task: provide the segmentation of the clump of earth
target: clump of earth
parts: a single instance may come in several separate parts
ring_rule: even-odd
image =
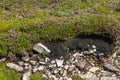
[[[91,35],[85,36],[81,35],[83,36],[80,36],[76,38],[66,41],[62,41],[58,40],[59,41],[53,41],[46,44],[49,49],[50,49],[52,53],[51,52],[50,57],[52,54],[55,58],[55,56],[58,57],[65,55],[68,55],[65,53],[69,53],[69,51],[75,51],[84,52],[84,54],[87,54],[94,53],[96,55],[103,55],[101,54],[107,55],[112,54],[114,50],[115,46],[112,41],[112,39],[103,37],[98,35],[96,36],[92,35],[94,36]],[[89,53],[88,52],[89,50]]]

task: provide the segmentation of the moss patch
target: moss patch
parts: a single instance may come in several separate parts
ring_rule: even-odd
[[[119,7],[119,1],[114,1],[110,2],[109,0],[101,0],[103,1],[95,0],[97,1],[91,0],[87,1],[87,0],[82,1],[76,0],[78,1],[60,0],[62,1],[57,0],[53,1],[54,0],[50,0],[38,1],[40,0],[34,1],[29,1],[25,0],[21,1],[17,0],[18,1],[10,0],[12,1],[7,0],[5,1],[1,0],[0,3],[1,3],[0,12],[0,22],[0,57],[5,56],[11,53],[15,54],[22,50],[31,50],[34,43],[39,42],[45,43],[49,41],[58,39],[67,40],[72,38],[84,32],[87,33],[96,32],[102,34],[107,33],[111,35],[116,35],[112,33],[115,32],[116,34],[116,32],[115,28],[113,32],[113,28],[118,27],[119,27],[119,19],[120,15],[118,11],[115,9]],[[103,30],[103,32],[101,31],[99,30]]]
[[[35,73],[31,75],[30,80],[47,80],[39,75],[41,74],[36,73]]]
[[[7,68],[5,65],[5,63],[0,63],[0,79],[3,80],[21,80],[21,74],[12,70]]]

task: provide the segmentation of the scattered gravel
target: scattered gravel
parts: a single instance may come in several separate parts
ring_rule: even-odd
[[[96,46],[94,45],[92,45],[92,49],[86,50],[88,51],[77,52],[73,52],[66,54],[68,55],[67,57],[63,56],[59,57],[61,58],[56,57],[52,58],[48,56],[41,56],[37,57],[33,59],[34,54],[31,56],[29,56],[29,61],[27,57],[25,61],[25,58],[21,58],[23,59],[14,63],[7,63],[7,65],[8,67],[20,72],[24,73],[22,79],[23,80],[29,80],[29,75],[30,77],[31,73],[39,72],[41,76],[47,78],[47,80],[73,80],[73,76],[78,75],[78,76],[87,80],[120,80],[119,78],[120,74],[120,61],[119,57],[115,56],[115,58],[116,60],[113,60],[114,58],[111,58],[111,56],[107,56],[109,57],[107,58],[101,55],[94,55],[96,52]],[[34,49],[39,49],[38,47],[36,48],[34,46]],[[40,50],[38,51],[41,52]],[[43,49],[42,50],[43,52]]]

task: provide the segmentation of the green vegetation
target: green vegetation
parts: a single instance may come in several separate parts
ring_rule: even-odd
[[[34,74],[32,74],[30,78],[30,80],[46,80],[46,79],[41,77],[40,74],[36,73]]]
[[[21,78],[21,74],[12,70],[8,69],[5,65],[5,63],[0,63],[0,80],[20,80]]]
[[[104,27],[110,26],[111,27],[118,26],[119,22],[118,17],[119,19],[120,15],[117,9],[120,7],[119,2],[120,4],[120,2],[116,0],[112,1],[108,0],[100,0],[102,1],[96,0],[81,0],[83,1],[77,0],[60,0],[62,1],[56,0],[25,0],[21,1],[17,0],[1,0],[0,3],[1,3],[0,10],[0,57],[5,56],[9,54],[10,53],[19,53],[19,51],[24,50],[31,50],[34,43],[39,42],[41,42],[46,43],[44,42],[49,41],[57,39],[67,40],[83,32],[92,32],[99,29],[99,28]]]
[[[73,80],[86,80],[82,78],[78,75],[74,75],[73,78]]]
[[[11,57],[12,56],[17,53],[20,53],[20,51],[24,50],[28,51],[31,50],[34,43],[39,42],[45,43],[48,41],[54,40],[58,39],[67,40],[76,36],[84,32],[96,32],[97,30],[105,28],[110,29],[110,31],[102,33],[112,33],[113,29],[114,28],[119,27],[120,21],[119,23],[120,17],[120,1],[118,0],[0,0],[0,57],[6,56],[12,53]],[[10,78],[14,78],[12,79],[6,79],[9,77],[5,77],[6,74],[20,76],[20,75],[6,68],[0,72],[0,79],[5,80],[16,80],[20,77],[15,77],[11,76]],[[10,71],[13,74],[9,74]],[[33,80],[34,80],[34,76],[33,75]],[[8,72],[8,73],[5,72],[9,71]],[[102,30],[105,31],[107,30]]]

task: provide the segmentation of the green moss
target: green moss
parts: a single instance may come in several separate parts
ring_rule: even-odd
[[[32,74],[30,78],[30,80],[47,80],[39,75],[41,74],[36,73],[34,74]]]
[[[8,69],[5,65],[5,63],[0,63],[0,79],[3,80],[21,80],[21,74],[17,72],[13,71],[15,70]]]
[[[14,54],[19,52],[23,50],[31,50],[34,43],[40,42],[45,43],[48,41],[54,40],[58,39],[67,40],[76,36],[84,32],[93,32],[101,28],[105,28],[105,27],[109,26],[114,28],[114,26],[119,27],[120,22],[119,21],[120,16],[119,11],[115,10],[120,8],[120,1],[118,1],[114,0],[110,2],[110,0],[21,0],[0,0],[0,57],[6,56],[10,53]],[[2,63],[0,66],[1,71],[0,72],[0,79],[3,80],[20,80],[21,74],[20,74],[9,69],[4,66],[6,65]],[[31,80],[45,80],[38,75],[38,74],[33,74],[31,78]],[[78,76],[74,76],[75,80],[82,80]],[[14,30],[14,32],[9,32],[10,30]],[[109,33],[113,33],[110,30]],[[8,77],[5,76],[8,75]]]
[[[55,1],[51,0],[44,0],[40,2],[38,1],[31,1],[25,0],[21,1],[17,0],[18,1],[10,0],[12,1],[6,0],[5,2],[1,2],[2,5],[6,5],[6,7],[9,5],[11,5],[9,10],[5,10],[5,7],[0,7],[0,15],[4,15],[2,16],[0,16],[0,57],[5,56],[11,52],[14,54],[15,53],[17,53],[22,50],[31,50],[34,43],[39,42],[46,43],[44,42],[58,39],[67,40],[76,36],[82,33],[83,32],[92,32],[97,30],[102,27],[105,27],[110,25],[115,26],[119,24],[119,20],[118,19],[120,16],[120,14],[119,13],[115,11],[115,6],[109,4],[109,0],[100,0],[102,1],[96,0],[82,0],[84,1],[75,0],[71,1],[67,0],[62,1],[56,0]],[[116,4],[118,7],[120,2],[118,1],[113,1],[112,3]],[[15,30],[15,33],[13,34],[8,31],[12,29]],[[26,15],[26,17],[22,16],[25,15]]]
[[[77,75],[74,75],[73,78],[73,80],[86,80]]]

